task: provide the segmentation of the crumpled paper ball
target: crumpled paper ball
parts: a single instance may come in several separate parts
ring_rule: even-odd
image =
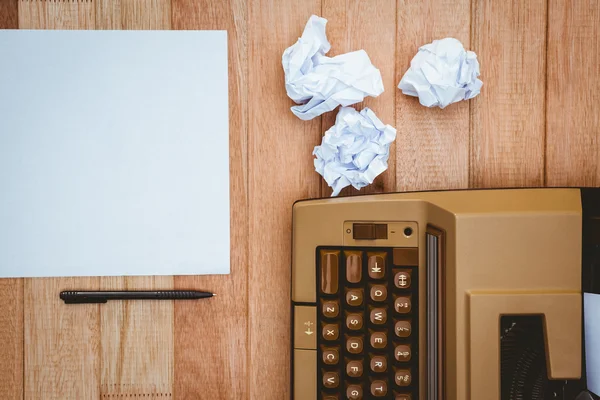
[[[342,107],[337,115],[335,125],[325,132],[321,145],[315,147],[313,153],[316,157],[314,161],[315,170],[323,177],[329,186],[333,188],[332,196],[337,196],[343,188],[352,185],[355,189],[360,189],[372,183],[374,179],[388,168],[388,162],[390,146],[396,137],[396,129],[389,125],[385,125],[368,107],[359,112],[350,107]]]
[[[468,100],[478,95],[483,84],[478,78],[480,74],[480,69],[476,54],[471,51],[465,51],[461,42],[453,38],[445,38],[420,47],[418,52],[412,60],[409,70],[405,73],[398,86],[404,94],[418,97],[421,104],[428,107],[433,107],[437,106],[443,109],[450,104],[463,100]]]
[[[384,91],[382,78],[379,70],[373,66],[365,50],[360,50],[331,57],[324,56],[331,48],[327,39],[325,31],[327,19],[312,15],[307,23],[301,38],[293,45],[285,50],[282,57],[282,65],[284,70],[286,91],[289,97],[299,105],[291,108],[292,112],[302,120],[309,120],[334,109],[339,105],[346,106],[360,102],[367,96],[376,97]]]

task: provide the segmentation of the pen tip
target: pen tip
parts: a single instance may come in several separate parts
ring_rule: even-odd
[[[212,296],[216,296],[216,293],[212,293]]]

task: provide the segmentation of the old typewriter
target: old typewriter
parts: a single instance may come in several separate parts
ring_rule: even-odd
[[[600,332],[591,331],[600,314],[584,301],[585,295],[600,292],[600,189],[504,189],[398,193],[300,201],[293,206],[293,234],[291,320],[292,400],[390,399],[395,400],[581,400],[596,399],[593,389],[599,386]]]

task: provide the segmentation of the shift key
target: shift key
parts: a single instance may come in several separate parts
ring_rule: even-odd
[[[324,294],[336,294],[338,290],[339,272],[339,258],[340,250],[321,250],[321,289]]]

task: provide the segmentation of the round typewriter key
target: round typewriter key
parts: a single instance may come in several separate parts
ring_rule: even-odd
[[[397,313],[404,314],[409,313],[411,310],[411,301],[410,297],[406,297],[402,296],[395,299],[395,309]]]
[[[322,312],[325,317],[330,318],[334,318],[338,316],[339,312],[339,304],[335,301],[325,301],[322,306]]]
[[[370,363],[370,367],[372,372],[378,373],[385,372],[387,369],[387,359],[385,356],[381,356],[377,355],[372,357]]]
[[[375,308],[371,310],[370,315],[370,319],[372,323],[378,325],[382,325],[386,323],[387,321],[387,312],[385,308]]]
[[[349,313],[346,319],[346,325],[348,329],[353,330],[359,330],[362,328],[363,324],[363,319],[361,314],[353,313]]]
[[[396,371],[395,376],[395,381],[398,386],[408,386],[411,384],[412,378],[411,374],[409,370],[408,370],[401,369]]]
[[[411,357],[411,349],[410,345],[397,345],[395,349],[395,356],[396,360],[402,362],[406,362],[410,361]]]
[[[322,334],[323,338],[326,340],[337,340],[339,336],[339,325],[337,324],[327,324],[323,327]]]
[[[411,322],[408,320],[400,320],[395,323],[395,334],[399,337],[406,338],[404,337],[409,337],[411,333]]]
[[[363,397],[363,391],[361,385],[352,384],[347,387],[346,395],[349,400],[361,400]]]
[[[387,385],[386,381],[380,380],[376,380],[371,383],[371,394],[376,397],[383,397],[387,395]]]
[[[374,285],[373,287],[372,285],[370,292],[370,296],[373,301],[382,302],[386,300],[387,296],[387,289],[385,286],[381,285]]]
[[[370,339],[370,343],[373,348],[378,349],[382,349],[386,347],[387,343],[387,336],[385,332],[375,332],[371,334]]]
[[[359,337],[349,337],[346,343],[347,351],[352,354],[358,354],[362,352],[363,348],[363,340]]]
[[[394,281],[394,283],[396,287],[402,289],[406,289],[410,288],[411,284],[411,276],[410,271],[400,271],[395,274]]]
[[[338,363],[339,361],[339,353],[337,349],[327,349],[325,350],[324,350],[322,355],[323,359],[323,362],[328,365],[334,365]]]
[[[346,372],[348,376],[354,378],[358,378],[362,376],[363,372],[363,366],[361,361],[357,361],[355,360],[349,362],[346,367]]]
[[[323,384],[326,388],[331,389],[337,388],[339,385],[339,377],[338,373],[334,372],[325,372],[323,375]]]
[[[362,289],[350,289],[346,294],[346,301],[348,305],[353,306],[360,306],[363,302],[363,293]]]
[[[340,400],[340,398],[336,395],[329,395],[323,394],[323,400]]]
[[[396,395],[395,400],[411,400],[411,395],[409,394],[398,394],[400,395]]]

